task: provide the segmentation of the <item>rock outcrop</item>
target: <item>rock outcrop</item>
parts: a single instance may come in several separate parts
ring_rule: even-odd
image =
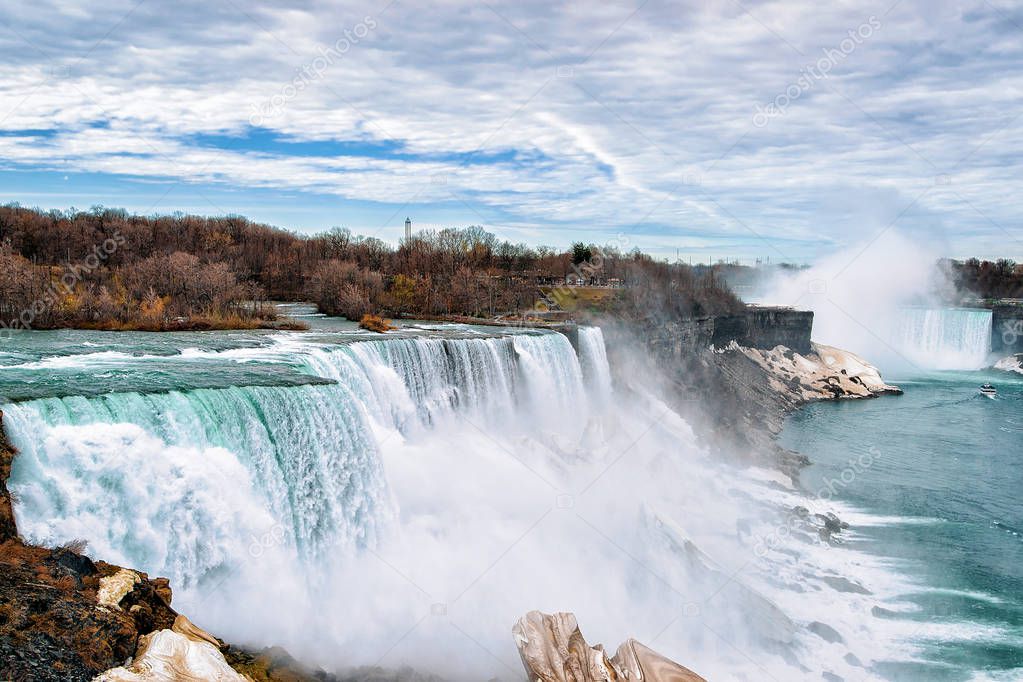
[[[994,364],[994,369],[1009,372],[1013,372],[1023,374],[1023,353],[1019,353],[1002,358]]]
[[[171,627],[176,615],[161,595],[161,585],[142,573],[131,572],[132,580],[126,581],[120,567],[90,560],[76,547],[49,549],[27,545],[15,538],[0,544],[0,679],[53,680],[87,680],[133,656],[140,636],[158,628]],[[102,603],[99,596],[105,582],[118,587],[113,591],[107,590]]]
[[[134,658],[130,664],[109,670],[95,678],[94,682],[167,682],[171,680],[201,680],[215,682],[252,682],[251,678],[239,674],[226,661],[221,651],[222,643],[213,636],[194,625],[184,616],[178,615],[170,629],[159,630],[140,637]]]
[[[902,394],[902,390],[883,381],[877,368],[851,352],[820,344],[811,344],[811,352],[803,355],[783,346],[768,350],[741,347],[733,342],[727,350],[741,352],[762,367],[768,375],[768,380],[777,392],[788,395],[796,404],[824,400],[833,400],[867,398],[890,394]]]
[[[544,614],[538,611],[531,611],[513,626],[513,635],[530,682],[607,682],[620,680],[634,682],[705,682],[704,678],[652,650],[632,638],[619,646],[614,656],[609,658],[601,645],[590,646],[582,635],[574,615],[570,613]]]

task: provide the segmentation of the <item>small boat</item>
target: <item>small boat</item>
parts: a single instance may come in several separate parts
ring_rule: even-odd
[[[979,389],[981,394],[989,397],[993,398],[997,395],[997,391],[993,385],[989,384],[984,384]]]

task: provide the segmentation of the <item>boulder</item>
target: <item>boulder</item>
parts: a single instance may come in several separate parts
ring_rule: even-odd
[[[530,611],[513,626],[513,635],[530,682],[607,682],[620,680],[650,682],[706,682],[702,677],[652,650],[632,638],[620,645],[614,657],[609,658],[601,645],[590,646],[583,637],[574,615],[570,613],[545,614],[538,611]]]
[[[192,623],[184,615],[178,615],[172,627],[141,636],[133,661],[129,664],[111,669],[94,678],[94,682],[172,682],[198,680],[214,682],[251,682],[251,678],[239,674],[228,664],[220,650],[220,641]]]
[[[999,359],[994,365],[994,369],[1009,372],[1013,372],[1023,374],[1023,353],[1018,353]]]

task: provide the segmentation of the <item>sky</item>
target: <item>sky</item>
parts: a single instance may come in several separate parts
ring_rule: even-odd
[[[1005,0],[836,2],[675,1],[586,2],[243,2],[236,0],[37,2],[0,4],[0,201],[48,209],[104,205],[141,213],[239,214],[305,234],[339,226],[397,243],[407,215],[418,229],[477,224],[510,241],[563,247],[578,240],[702,262],[721,259],[809,262],[894,231],[949,257],[1023,258],[1023,5]]]

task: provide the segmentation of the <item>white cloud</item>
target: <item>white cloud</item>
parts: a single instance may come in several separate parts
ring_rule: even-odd
[[[124,3],[66,2],[0,9],[0,132],[0,161],[5,167],[71,170],[304,191],[383,203],[463,201],[474,206],[468,220],[497,211],[518,228],[628,230],[657,237],[656,248],[713,240],[752,253],[764,251],[762,234],[806,256],[883,228],[927,188],[932,188],[902,220],[947,229],[950,250],[1006,247],[1003,228],[1018,230],[1023,46],[1009,16],[984,2],[914,1],[873,6],[717,2],[628,5],[437,3],[428,8],[402,0],[391,3],[185,3],[173,5]],[[267,131],[294,140],[396,142],[412,157],[390,158],[289,154],[280,147],[214,150],[196,140],[196,134],[237,135],[246,131],[253,111],[276,96],[341,38],[348,47],[262,122]],[[812,64],[873,15],[881,27],[762,128],[752,125],[756,107],[775,100]],[[479,149],[479,155],[518,152],[515,162],[465,163],[461,156]],[[834,197],[885,197],[872,211],[854,211]],[[52,138],[17,133],[37,129],[58,129]],[[353,28],[363,23],[376,26],[352,39]]]

